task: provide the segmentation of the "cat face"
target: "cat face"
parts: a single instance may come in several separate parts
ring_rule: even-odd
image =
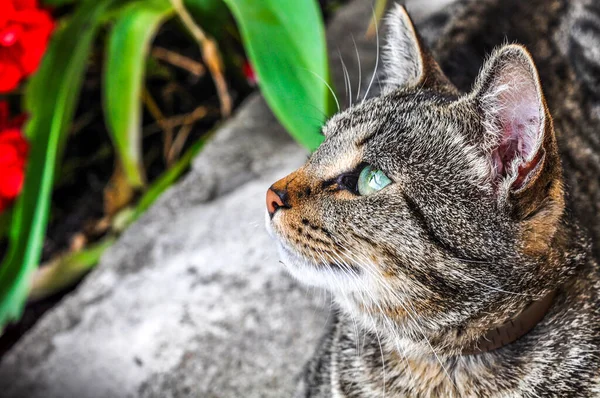
[[[497,50],[486,63],[471,93],[460,95],[424,47],[403,7],[397,7],[390,16],[386,64],[389,87],[382,96],[365,101],[331,118],[323,129],[326,140],[303,167],[273,185],[267,194],[267,228],[275,235],[283,264],[299,281],[333,290],[342,305],[360,318],[371,319],[380,326],[399,325],[404,336],[416,341],[439,332],[461,329],[462,342],[522,309],[532,299],[550,290],[562,275],[557,262],[549,260],[564,207],[560,169],[553,129],[532,59],[523,47],[511,45]]]

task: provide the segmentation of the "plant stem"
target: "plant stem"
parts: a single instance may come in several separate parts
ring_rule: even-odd
[[[198,77],[202,76],[205,72],[205,67],[201,63],[183,55],[167,49],[160,47],[155,47],[152,51],[152,55],[157,59],[170,63],[172,65],[186,70],[192,74]]]
[[[211,74],[216,87],[220,103],[222,116],[226,117],[230,115],[232,108],[232,101],[229,95],[227,84],[224,78],[223,69],[223,62],[216,41],[208,37],[204,32],[195,22],[183,4],[182,0],[170,0],[173,7],[183,23],[194,38],[198,43],[204,61]]]

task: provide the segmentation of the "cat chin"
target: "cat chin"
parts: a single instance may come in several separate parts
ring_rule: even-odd
[[[324,288],[333,292],[340,292],[345,293],[365,291],[369,289],[364,279],[359,275],[352,275],[342,270],[332,268],[328,265],[318,264],[303,257],[296,253],[279,240],[277,240],[278,251],[282,262],[288,272],[296,279],[305,285]]]
[[[277,241],[277,245],[281,260],[288,272],[297,280],[307,285],[326,289],[335,292],[341,292],[345,293],[365,291],[368,290],[365,279],[360,275],[352,275],[342,270],[333,268],[328,265],[318,264],[302,257],[286,246],[283,242]]]
[[[371,290],[364,275],[358,274],[354,275],[337,268],[312,261],[306,258],[287,245],[281,239],[272,226],[270,218],[266,212],[266,217],[265,222],[267,231],[270,237],[275,240],[281,260],[286,269],[292,276],[303,284],[326,289],[333,292],[349,293],[354,292],[367,292]]]

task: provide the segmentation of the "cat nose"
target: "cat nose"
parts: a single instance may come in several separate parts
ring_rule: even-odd
[[[281,208],[289,208],[288,199],[288,195],[286,190],[278,190],[271,187],[267,190],[266,199],[266,203],[268,212],[270,217],[272,218],[276,211]]]

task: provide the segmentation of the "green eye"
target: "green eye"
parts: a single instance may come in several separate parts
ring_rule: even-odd
[[[381,170],[375,169],[372,166],[368,165],[364,167],[359,176],[357,187],[360,195],[368,195],[381,190],[392,182]]]

